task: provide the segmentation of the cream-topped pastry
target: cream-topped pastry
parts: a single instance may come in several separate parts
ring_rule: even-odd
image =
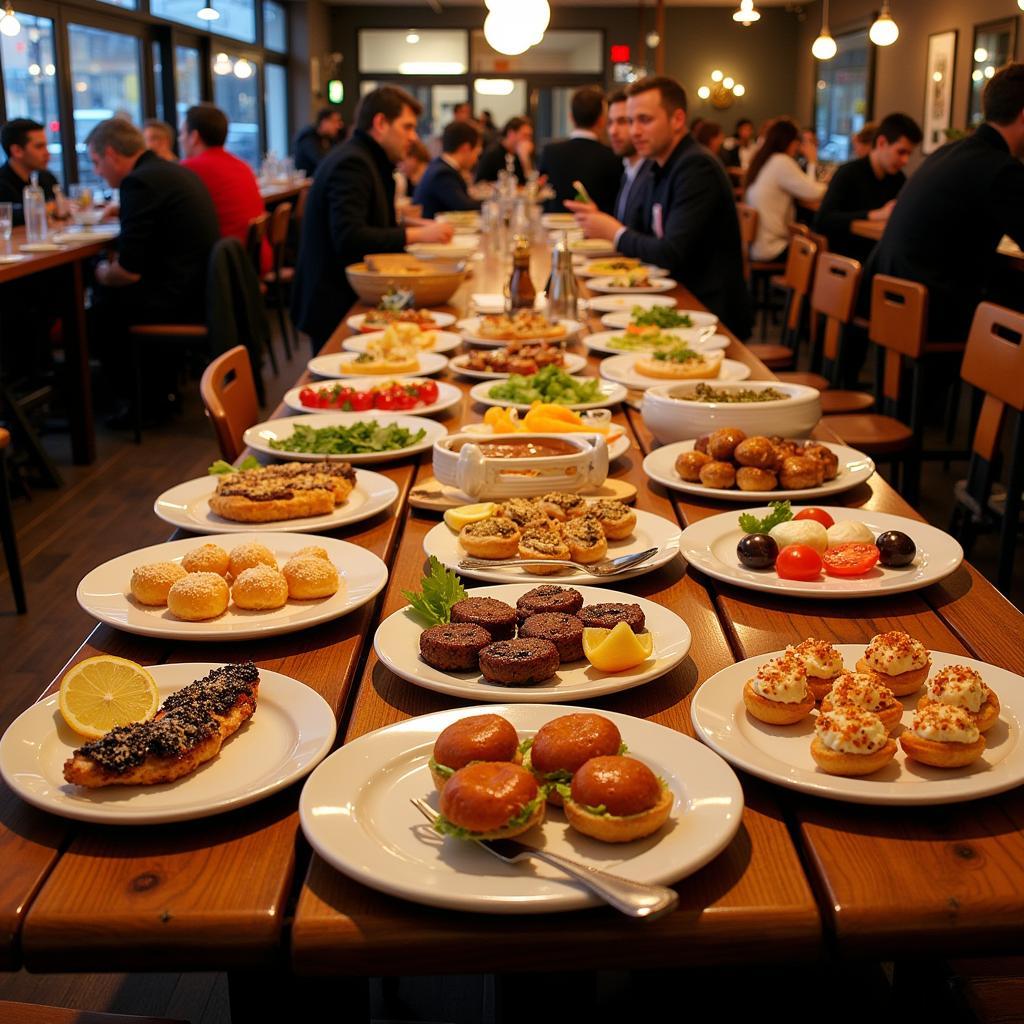
[[[811,753],[819,767],[832,774],[851,776],[871,774],[888,764],[896,753],[896,743],[889,738],[887,729],[878,715],[864,708],[850,704],[831,711],[819,713],[815,727],[815,736],[811,744]]]
[[[961,767],[972,763],[979,758],[985,747],[985,740],[968,711],[955,705],[936,703],[928,703],[918,708],[915,712],[911,728],[901,735],[900,742],[908,757],[935,767]]]
[[[841,656],[830,642],[808,638],[799,644],[788,646],[786,650],[798,657],[803,664],[807,674],[809,686],[817,702],[821,700],[831,688],[834,681],[845,669]]]
[[[815,700],[808,687],[807,672],[801,659],[788,650],[779,657],[760,666],[752,679],[745,684],[743,696],[748,711],[755,717],[770,724],[792,724],[804,718],[814,706]]]
[[[993,726],[998,719],[1000,707],[998,697],[985,683],[978,672],[966,665],[952,665],[939,670],[927,683],[925,692],[918,704],[919,709],[932,704],[951,706],[965,709],[980,731],[985,731]]]
[[[930,654],[921,642],[900,631],[890,631],[874,636],[866,648],[863,657],[857,661],[858,671],[874,671],[883,677],[889,687],[897,697],[916,692],[925,681],[930,665]]]
[[[879,717],[887,730],[891,731],[901,720],[903,707],[891,690],[886,687],[879,676],[872,672],[844,672],[835,681],[830,691],[822,701],[822,711],[829,712],[839,708],[851,706],[872,712]]]

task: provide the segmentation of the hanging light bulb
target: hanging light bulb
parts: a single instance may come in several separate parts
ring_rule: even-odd
[[[220,15],[213,5],[213,0],[207,0],[206,4],[196,12],[196,17],[205,21],[213,21],[219,19]]]
[[[232,73],[232,62],[226,53],[221,52],[216,55],[213,65],[213,70],[215,74],[222,75],[226,75]]]
[[[1022,10],[1024,10],[1024,0],[1018,0],[1018,7]]]
[[[738,83],[733,87],[733,92],[734,96],[738,97],[742,97],[745,93],[745,85]]]
[[[754,0],[740,0],[739,9],[733,13],[732,17],[734,21],[741,23],[747,28],[752,23],[760,19],[761,15],[754,7]]]
[[[516,56],[526,51],[536,41],[530,25],[523,24],[507,7],[490,11],[486,18],[483,27],[485,39],[492,49],[505,55]]]
[[[405,38],[406,43],[410,45],[414,45],[419,43],[421,38],[419,34],[416,30],[410,30],[407,34]]]
[[[247,79],[253,75],[253,65],[244,58],[240,58],[234,65],[234,73],[237,78],[242,79]]]
[[[869,37],[872,43],[880,47],[892,45],[899,37],[899,29],[889,11],[889,0],[882,0],[882,7],[878,17],[871,26],[869,30]]]
[[[7,0],[4,6],[4,11],[2,17],[0,17],[0,33],[10,37],[18,35],[21,29],[20,23],[15,15],[12,5],[11,0]]]
[[[706,85],[698,88],[697,92],[698,96],[701,100],[707,100],[710,96],[710,88]]]
[[[811,50],[813,56],[818,60],[829,60],[835,57],[838,48],[835,40],[830,33],[828,18],[828,0],[823,0],[823,12],[821,29],[818,37],[814,40]]]

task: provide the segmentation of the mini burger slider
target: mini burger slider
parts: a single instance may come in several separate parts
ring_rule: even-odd
[[[543,821],[546,804],[543,793],[531,773],[521,766],[508,762],[475,762],[456,771],[446,783],[440,797],[440,814],[434,824],[435,830],[442,834],[470,840],[484,840],[510,838],[521,834]]]
[[[620,754],[624,752],[620,733],[616,725],[605,717],[591,713],[574,713],[550,720],[537,731],[529,750],[529,765],[539,783],[548,787],[548,801],[560,807],[575,772],[587,761],[596,756]]]
[[[601,756],[590,759],[573,775],[570,795],[564,799],[564,811],[571,826],[584,834],[601,841],[614,843],[627,842],[650,835],[659,829],[668,818],[674,801],[672,791],[645,764],[633,758],[622,756]]]
[[[453,723],[441,732],[436,739],[429,765],[432,777],[439,792],[444,789],[446,783],[456,771],[473,762],[522,762],[518,736],[510,722],[497,714],[485,714],[462,718]]]

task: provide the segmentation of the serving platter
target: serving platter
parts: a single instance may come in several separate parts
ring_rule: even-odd
[[[447,410],[459,404],[463,396],[461,389],[444,381],[435,381],[438,391],[438,396],[435,402],[409,410],[410,415],[421,416],[433,415]],[[321,415],[334,413],[341,410],[304,406],[301,401],[300,394],[308,388],[317,391],[335,387],[338,382],[312,382],[290,389],[284,396],[283,400],[285,405],[294,412]],[[351,378],[347,379],[344,385],[359,391],[364,391],[383,384],[397,381],[392,377],[367,377],[357,381]],[[396,380],[403,384],[414,384],[418,379],[405,377]],[[378,410],[368,410],[360,415],[364,417],[375,414]]]
[[[433,345],[419,351],[423,352],[444,353],[452,351],[462,345],[462,337],[457,333],[434,329],[428,329],[427,333],[433,333],[435,337]],[[362,353],[370,352],[372,344],[379,341],[383,338],[385,331],[358,334],[347,337],[342,344],[343,350],[351,352]]]
[[[425,329],[430,330],[442,330],[454,324],[457,319],[455,315],[450,313],[428,309],[435,322],[433,326]],[[361,313],[347,317],[346,324],[352,331],[361,332],[367,314]],[[373,334],[379,329],[374,328]]]
[[[625,400],[628,391],[622,385],[611,381],[601,380],[600,384],[601,400],[587,403],[573,403],[565,407],[577,411],[613,406]],[[492,382],[486,381],[474,386],[470,391],[470,395],[473,400],[484,405],[511,408],[527,412],[531,406],[527,403],[490,397],[489,390],[496,385]],[[575,381],[589,381],[595,378],[574,377]]]
[[[450,358],[448,365],[450,371],[468,378],[483,380],[498,380],[508,378],[511,374],[507,372],[485,371],[468,368],[465,364],[469,357],[465,355]],[[561,367],[566,373],[575,374],[586,368],[587,362],[585,357],[574,353],[564,352],[563,357],[563,363]]]
[[[644,357],[643,353],[628,353],[609,357],[602,361],[599,369],[602,377],[634,390],[641,390],[661,384],[692,384],[697,381],[692,378],[683,379],[659,378],[642,374],[635,369],[635,364],[638,359]],[[722,358],[719,375],[713,378],[705,379],[705,382],[726,381],[739,381],[748,379],[751,373],[750,366],[737,360]],[[720,351],[720,348],[707,351]]]
[[[343,364],[355,358],[352,353],[335,353],[316,356],[308,361],[307,366],[309,372],[322,378],[353,379],[367,380],[371,377],[378,378],[384,376],[391,378],[401,378],[433,375],[445,369],[448,361],[447,357],[437,352],[425,351],[417,353],[419,364],[417,369],[404,372],[384,374],[377,373],[373,375],[355,372],[345,368]]]

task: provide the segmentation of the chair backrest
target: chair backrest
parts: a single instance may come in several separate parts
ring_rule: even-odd
[[[791,237],[784,276],[786,285],[790,290],[786,327],[786,331],[796,331],[801,323],[805,301],[811,286],[818,248],[815,242],[797,232]]]
[[[818,252],[811,295],[811,310],[826,317],[826,325],[823,346],[824,357],[832,361],[837,360],[842,327],[849,323],[853,315],[860,280],[861,266],[857,260],[832,253]]]
[[[246,429],[258,422],[259,410],[252,368],[248,352],[244,346],[239,345],[216,357],[206,368],[200,381],[200,391],[207,413],[213,424],[224,459],[232,463],[244,449],[242,438]]]
[[[268,238],[274,254],[274,261],[275,267],[279,266],[279,259],[283,257],[284,248],[287,241],[288,232],[292,209],[292,204],[288,202],[282,202],[275,207],[271,216]]]
[[[902,356],[915,360],[920,357],[926,334],[928,295],[927,289],[920,283],[880,274],[873,277],[869,330],[869,339],[885,349],[881,387],[882,395],[895,402],[899,398]]]
[[[246,244],[246,250],[258,275],[260,273],[262,245],[266,236],[270,220],[270,213],[265,212],[249,220]]]
[[[301,189],[296,199],[294,215],[294,219],[297,225],[301,225],[311,188],[311,186],[307,186]]]
[[[749,281],[750,277],[750,247],[757,235],[758,221],[758,213],[754,208],[740,201],[737,205],[737,212],[739,220],[741,241],[742,267],[744,278]]]

